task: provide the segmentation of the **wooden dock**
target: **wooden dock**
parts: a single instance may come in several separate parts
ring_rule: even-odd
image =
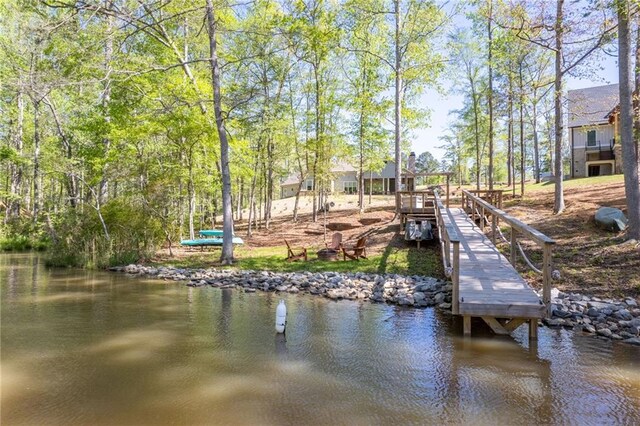
[[[445,269],[451,276],[453,284],[452,309],[454,314],[463,316],[464,335],[471,335],[471,317],[480,317],[497,334],[509,334],[519,326],[529,322],[529,338],[536,339],[538,320],[547,316],[550,299],[551,255],[552,240],[471,193],[466,192],[463,208],[446,208],[436,194],[435,203],[439,236],[442,247]],[[543,268],[539,271],[543,274],[544,288],[542,299],[520,275],[513,266],[517,260],[516,247],[518,235],[529,237],[542,247],[544,255]],[[496,238],[498,220],[511,227],[511,254],[509,260],[497,249],[493,242]],[[491,239],[483,232],[487,222],[491,223]]]
[[[490,240],[461,208],[448,209],[460,242],[458,302],[458,314],[465,317],[465,332],[470,333],[470,317],[482,317],[497,334],[507,334],[525,321],[530,321],[532,329],[537,327],[537,320],[545,316],[546,308],[541,299],[493,244]]]

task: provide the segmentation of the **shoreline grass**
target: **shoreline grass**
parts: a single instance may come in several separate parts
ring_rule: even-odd
[[[419,275],[443,278],[444,272],[436,245],[420,249],[414,247],[402,248],[387,246],[382,253],[376,253],[371,255],[366,259],[343,261],[340,253],[339,260],[333,261],[320,260],[315,258],[315,253],[319,248],[308,249],[309,261],[286,262],[287,248],[283,246],[253,248],[241,247],[235,248],[236,263],[229,266],[220,265],[218,261],[220,251],[195,252],[186,257],[176,257],[162,256],[149,260],[144,264],[155,266],[171,266],[181,268],[224,268],[244,270],[260,270],[276,272],[298,272],[302,271],[317,272],[356,272],[388,274]]]

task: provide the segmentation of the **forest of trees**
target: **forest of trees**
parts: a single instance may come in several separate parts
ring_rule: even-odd
[[[215,219],[222,215],[225,238],[221,262],[232,262],[231,234],[234,220],[248,223],[248,234],[258,227],[269,227],[272,203],[278,197],[280,180],[295,173],[301,185],[313,175],[313,218],[323,201],[331,164],[338,159],[352,163],[360,173],[360,209],[364,209],[363,171],[382,169],[385,159],[395,159],[401,172],[401,153],[409,150],[415,129],[426,126],[433,104],[425,101],[425,91],[451,89],[465,97],[462,109],[452,112],[450,130],[441,142],[448,152],[440,165],[429,152],[418,157],[418,166],[429,172],[438,167],[454,173],[454,182],[490,187],[498,181],[524,192],[524,179],[539,179],[543,170],[556,175],[556,212],[562,212],[562,172],[567,146],[562,133],[563,80],[570,75],[588,75],[603,54],[617,55],[618,15],[626,7],[628,33],[637,31],[637,4],[623,1],[591,2],[482,0],[450,3],[425,0],[262,0],[235,3],[216,0],[85,0],[5,0],[0,7],[0,201],[3,235],[48,241],[52,264],[101,265],[137,260],[163,244],[170,245],[202,228],[220,226]],[[630,51],[639,52],[635,34]],[[297,220],[297,197],[291,220]]]

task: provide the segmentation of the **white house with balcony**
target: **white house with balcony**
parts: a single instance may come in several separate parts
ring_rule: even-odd
[[[614,121],[610,119],[619,102],[619,92],[618,84],[607,85],[568,91],[568,127],[571,150],[571,177],[575,178],[615,174],[621,172],[620,146],[616,142],[616,131]]]

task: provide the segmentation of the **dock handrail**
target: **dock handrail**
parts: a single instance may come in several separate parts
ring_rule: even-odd
[[[481,190],[467,190],[467,192],[473,194],[486,201],[490,204],[498,208],[498,209],[502,209],[503,196],[504,190],[492,190],[485,189]],[[462,195],[464,198],[464,190]]]
[[[543,278],[543,302],[549,311],[550,307],[551,297],[552,263],[552,249],[556,242],[539,231],[494,206],[467,190],[463,190],[462,207],[466,212],[471,213],[473,223],[478,217],[480,229],[484,231],[487,214],[491,215],[491,238],[494,245],[499,232],[498,221],[501,220],[511,227],[510,256],[509,261],[515,267],[517,262],[518,234],[521,234],[529,238],[542,247],[543,253],[543,264],[541,270]]]
[[[434,191],[435,206],[438,235],[442,252],[442,259],[446,275],[451,277],[452,283],[452,314],[458,314],[459,310],[459,279],[460,267],[459,263],[460,255],[460,240],[452,219],[450,217],[448,211],[444,206],[437,191]]]

